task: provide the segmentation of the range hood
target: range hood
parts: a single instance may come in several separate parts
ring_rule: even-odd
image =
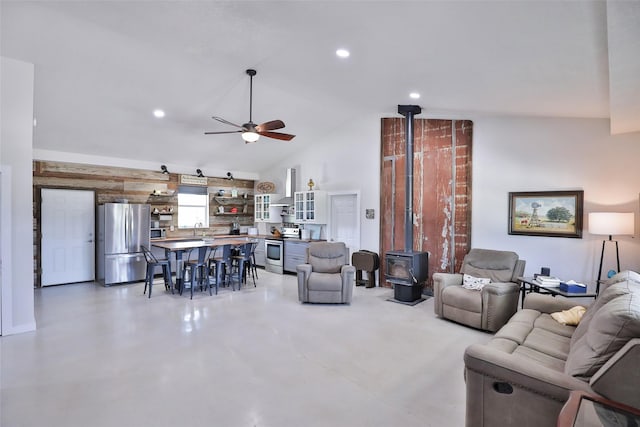
[[[293,197],[296,190],[296,170],[292,168],[288,168],[286,172],[285,185],[285,197],[270,204],[273,206],[294,206],[294,201]]]

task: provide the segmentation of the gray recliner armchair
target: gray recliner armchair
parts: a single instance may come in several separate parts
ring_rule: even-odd
[[[300,302],[323,303],[351,303],[355,277],[355,267],[349,265],[348,249],[343,242],[311,242],[307,250],[307,264],[297,265],[298,293]]]
[[[524,275],[525,261],[520,259],[516,253],[508,251],[501,251],[485,249],[471,249],[463,261],[460,274],[438,273],[433,273],[434,291],[434,310],[438,316],[479,329],[495,332],[505,324],[517,310],[520,286],[517,282],[517,277]],[[468,289],[462,286],[464,273],[477,278],[488,278],[492,281],[480,290]]]

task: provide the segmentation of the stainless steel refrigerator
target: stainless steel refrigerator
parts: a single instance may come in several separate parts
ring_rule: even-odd
[[[98,206],[98,279],[106,286],[119,283],[145,280],[146,262],[142,250],[142,246],[150,247],[150,204],[106,203]]]

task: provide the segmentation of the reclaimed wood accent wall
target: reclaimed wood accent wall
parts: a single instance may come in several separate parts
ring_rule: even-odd
[[[471,220],[472,121],[462,120],[414,119],[413,232],[414,250],[429,252],[429,280],[426,287],[432,289],[432,273],[437,272],[459,272],[464,255],[470,250]],[[405,175],[406,147],[404,118],[382,118],[381,169],[381,210],[380,257],[382,261],[387,251],[404,249]],[[380,278],[384,278],[384,263],[381,262]]]
[[[170,220],[160,221],[160,227],[167,228],[167,237],[188,237],[193,235],[193,229],[178,229],[177,214],[177,193],[180,175],[174,173],[164,174],[159,171],[48,161],[33,161],[34,237],[34,283],[40,287],[40,243],[41,239],[40,226],[41,217],[40,212],[41,199],[40,192],[41,188],[54,188],[92,190],[96,193],[96,205],[126,199],[130,203],[139,203],[150,204],[152,211],[156,208],[160,211],[174,210]],[[243,226],[252,226],[254,222],[253,200],[255,181],[239,179],[229,180],[225,177],[207,177],[207,184],[210,197],[209,220],[210,228],[201,230],[209,234],[228,234],[231,228],[231,223],[236,220]],[[247,205],[245,211],[241,209],[237,215],[228,213],[221,214],[217,211],[219,204],[215,201],[215,196],[219,190],[225,190],[225,195],[230,195],[234,187],[240,195],[247,193]],[[154,191],[165,193],[169,190],[176,192],[171,196],[151,196]],[[160,218],[152,216],[152,221]],[[172,225],[175,231],[169,231]]]

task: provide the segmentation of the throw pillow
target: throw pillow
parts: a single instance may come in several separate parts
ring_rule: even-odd
[[[586,310],[586,308],[582,306],[575,306],[568,310],[564,310],[561,312],[557,312],[551,313],[552,318],[558,322],[564,325],[574,326],[578,325],[584,314]]]
[[[463,288],[473,290],[482,290],[483,287],[491,282],[489,278],[478,278],[464,273],[463,278]]]

